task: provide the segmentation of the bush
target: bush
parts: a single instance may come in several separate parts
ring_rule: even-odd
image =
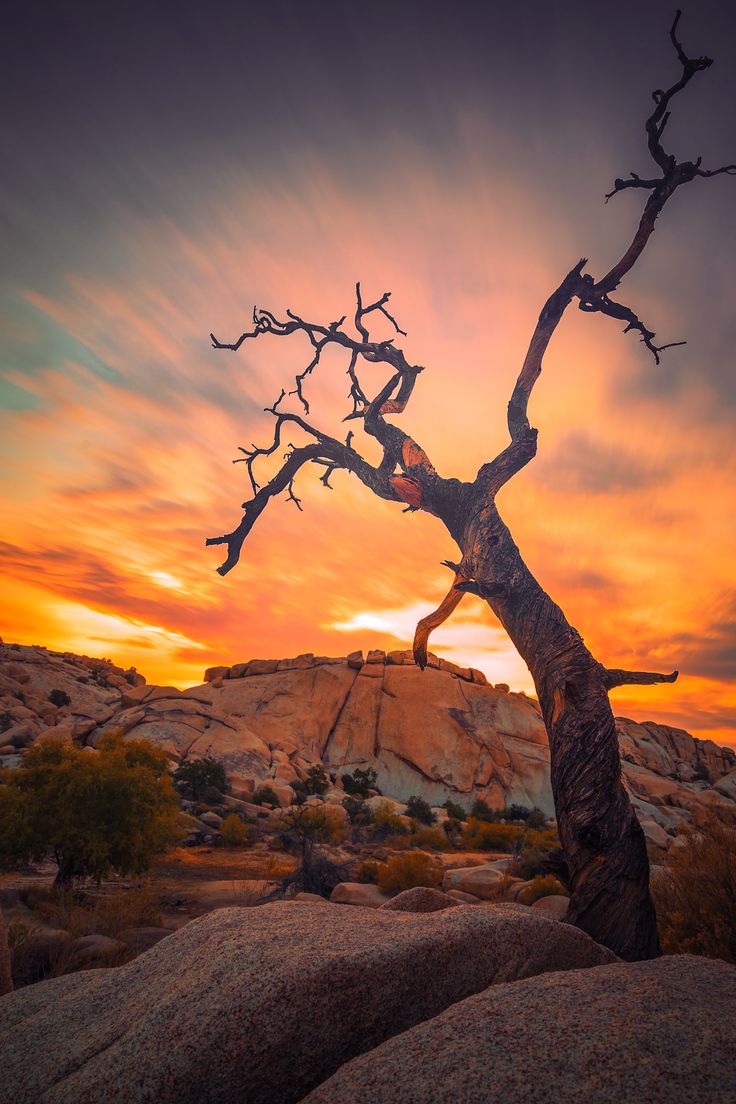
[[[407,889],[421,886],[435,888],[441,886],[443,875],[442,866],[437,860],[418,852],[408,852],[408,853],[392,857],[387,863],[381,865],[378,875],[378,885],[382,892],[392,895]]]
[[[519,903],[530,906],[537,900],[550,895],[558,895],[569,896],[568,892],[553,875],[535,876],[530,884],[525,887],[516,898]]]
[[[505,820],[527,821],[531,811],[528,807],[517,804],[513,804],[504,808],[502,815]]]
[[[346,773],[341,776],[341,780],[346,794],[366,798],[370,796],[369,790],[376,789],[377,777],[375,769],[369,767],[364,769],[356,768],[351,774]]]
[[[534,807],[529,814],[526,821],[528,829],[543,829],[547,823],[548,818],[546,816],[538,807]]]
[[[249,828],[237,814],[233,813],[224,818],[220,828],[222,845],[227,848],[235,848],[247,846],[249,832]]]
[[[692,953],[736,963],[736,829],[723,824],[713,813],[701,826],[691,829],[681,836],[685,846],[668,851],[662,870],[652,878],[652,893],[656,909],[661,943],[665,954]]]
[[[355,875],[358,882],[372,884],[378,884],[379,875],[382,864],[375,860],[365,860],[359,864]]]
[[[51,690],[48,695],[48,701],[55,706],[59,708],[69,705],[71,701],[70,697],[64,690],[56,688]]]
[[[261,806],[268,804],[276,808],[280,808],[280,802],[275,792],[272,787],[268,785],[264,785],[259,787],[254,793],[252,798],[251,803]]]
[[[355,826],[367,826],[372,822],[373,816],[371,809],[360,797],[348,796],[342,802],[343,807],[347,811],[351,824]]]
[[[445,832],[442,828],[423,825],[418,827],[408,838],[410,846],[445,852],[452,849],[452,844]]]
[[[427,801],[416,795],[411,795],[407,802],[406,815],[422,824],[431,825],[435,822],[436,817]]]
[[[499,821],[501,817],[501,813],[497,810],[492,809],[484,799],[476,798],[472,805],[470,815],[475,820],[489,823]]]
[[[329,780],[322,766],[315,765],[309,768],[307,772],[307,778],[303,781],[299,780],[292,783],[292,789],[294,792],[297,803],[302,803],[310,796],[321,796],[326,792],[329,787]]]
[[[111,872],[140,875],[148,869],[154,855],[176,841],[180,833],[178,803],[165,754],[144,740],[125,740],[119,736],[104,736],[97,752],[66,746],[53,739],[41,740],[28,750],[20,769],[2,772],[0,779],[0,865],[11,866],[50,858],[57,864],[57,885],[94,878],[98,883]]]
[[[189,800],[200,801],[216,804],[229,789],[226,773],[222,764],[210,756],[199,759],[183,759],[173,773],[174,784],[181,795]]]
[[[467,821],[462,834],[462,845],[469,850],[493,850],[512,853],[516,845],[523,841],[525,834],[524,829],[513,825],[493,822],[487,822],[471,816]]]
[[[466,813],[461,805],[447,798],[442,807],[446,810],[449,819],[462,822],[466,819]]]
[[[555,828],[547,828],[543,830],[527,830],[521,842],[521,852],[519,856],[515,872],[526,881],[536,876],[551,873],[547,863],[552,853],[560,850],[560,842]]]
[[[395,813],[392,805],[387,801],[379,803],[373,811],[373,823],[376,835],[383,837],[394,834],[399,835],[407,835],[410,830],[403,822],[399,816]]]

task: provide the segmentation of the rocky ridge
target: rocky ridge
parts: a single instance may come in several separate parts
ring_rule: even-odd
[[[174,761],[209,754],[222,761],[232,780],[235,799],[248,799],[259,784],[270,783],[283,805],[292,801],[291,783],[304,778],[310,765],[321,761],[336,778],[357,766],[374,766],[382,792],[400,800],[417,793],[436,806],[449,797],[467,806],[478,796],[497,807],[515,802],[553,814],[547,738],[537,701],[521,693],[511,693],[504,684],[490,685],[482,673],[430,655],[427,670],[418,670],[409,651],[354,653],[342,659],[305,654],[291,659],[261,660],[208,669],[203,685],[184,690],[150,685],[133,669],[125,671],[107,661],[17,645],[0,645],[0,765],[17,765],[28,746],[42,735],[93,746],[105,732],[118,731],[159,744]],[[712,808],[736,823],[736,753],[672,727],[620,718],[617,723],[625,780],[649,840],[661,849],[669,846],[679,830]]]

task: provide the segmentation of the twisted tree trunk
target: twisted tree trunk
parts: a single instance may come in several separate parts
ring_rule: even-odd
[[[426,666],[429,633],[449,617],[466,593],[486,601],[525,660],[534,679],[549,738],[552,786],[560,836],[568,867],[571,898],[567,919],[628,960],[648,958],[659,953],[655,914],[649,894],[649,869],[644,836],[622,784],[618,741],[607,692],[617,684],[674,682],[678,673],[631,672],[603,667],[590,653],[577,632],[530,572],[495,506],[497,492],[536,455],[537,433],[528,422],[527,407],[547,347],[569,303],[626,322],[625,332],[635,331],[657,362],[664,348],[631,308],[609,298],[649,243],[657,218],[677,188],[696,179],[736,173],[736,164],[712,170],[701,168],[701,160],[678,162],[661,144],[672,98],[712,62],[708,57],[688,58],[677,37],[679,11],[669,34],[683,73],[667,91],[654,91],[654,109],[646,121],[647,147],[661,173],[659,177],[617,179],[607,198],[631,188],[650,192],[632,240],[617,263],[598,281],[584,271],[584,258],[572,269],[543,307],[508,406],[509,445],[469,483],[439,476],[423,447],[385,417],[404,412],[423,366],[410,364],[393,339],[372,340],[365,319],[381,313],[399,334],[405,334],[387,308],[389,292],[366,306],[356,284],[355,339],[343,329],[345,317],[326,325],[306,321],[290,310],[283,321],[266,309],[253,309],[253,330],[226,344],[211,336],[214,348],[236,351],[247,339],[305,333],[315,352],[311,361],[295,378],[295,394],[305,416],[281,410],[285,389],[268,410],[276,420],[272,444],[241,449],[253,494],[243,505],[244,515],[234,530],[205,543],[227,546],[227,557],[218,570],[224,576],[237,564],[244,541],[272,498],[284,490],[300,510],[293,479],[306,464],[322,466],[324,487],[337,469],[349,471],[377,496],[441,518],[462,553],[460,563],[444,562],[454,571],[454,581],[439,608],[419,622],[413,643],[416,663]],[[378,466],[372,466],[352,447],[352,431],[343,443],[311,426],[304,386],[327,345],[337,345],[349,352],[351,419],[362,421],[364,431],[380,443],[384,454]],[[307,436],[307,443],[290,447],[282,467],[264,487],[255,482],[254,465],[279,450],[284,425]],[[379,393],[369,401],[356,370],[360,360],[389,366],[393,374]]]
[[[649,867],[645,838],[622,783],[618,742],[607,690],[607,672],[590,653],[582,639],[528,569],[494,505],[482,505],[460,536],[460,546],[474,569],[474,578],[480,592],[487,588],[493,595],[485,598],[528,666],[534,680],[549,739],[552,788],[561,842],[567,860],[572,896],[566,919],[627,960],[649,959],[659,953],[655,914],[649,894]]]

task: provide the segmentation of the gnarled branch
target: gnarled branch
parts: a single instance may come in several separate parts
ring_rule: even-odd
[[[680,673],[676,670],[668,674],[664,674],[652,672],[636,672],[619,669],[605,669],[604,684],[608,690],[623,685],[651,685],[661,683],[674,683]]]

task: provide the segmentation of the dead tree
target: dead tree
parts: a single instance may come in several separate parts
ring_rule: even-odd
[[[658,363],[664,348],[632,309],[611,296],[646,248],[659,214],[677,188],[696,179],[736,172],[736,164],[709,170],[696,161],[679,161],[661,144],[673,100],[696,74],[712,65],[710,57],[689,58],[677,37],[679,11],[669,34],[681,68],[679,79],[668,89],[653,92],[654,107],[646,122],[647,145],[658,175],[617,179],[607,199],[629,188],[649,193],[636,232],[620,259],[598,280],[585,271],[586,259],[575,264],[543,306],[508,406],[509,445],[467,482],[439,475],[423,447],[387,418],[404,413],[423,366],[409,363],[396,338],[406,335],[388,309],[389,292],[366,304],[356,284],[355,337],[345,330],[346,317],[325,325],[308,321],[288,309],[283,321],[266,309],[253,309],[253,328],[229,344],[212,337],[213,348],[236,351],[249,339],[305,334],[312,346],[312,357],[289,392],[302,407],[299,415],[282,409],[285,390],[268,410],[275,420],[273,439],[266,447],[241,448],[252,491],[236,529],[205,543],[226,546],[228,556],[218,570],[223,576],[237,564],[246,537],[270,501],[283,491],[301,509],[293,481],[305,464],[319,465],[325,488],[336,470],[351,472],[377,496],[438,517],[461,549],[459,562],[445,561],[454,579],[439,608],[418,624],[413,647],[417,665],[426,666],[429,633],[447,619],[468,593],[486,602],[504,627],[533,676],[549,739],[552,787],[561,841],[567,861],[572,892],[567,919],[627,960],[647,959],[660,953],[655,916],[649,893],[649,868],[644,835],[622,784],[618,743],[608,692],[617,685],[674,682],[678,673],[632,672],[606,667],[593,656],[561,610],[531,573],[495,505],[498,492],[537,452],[537,432],[529,423],[527,406],[548,345],[568,305],[576,300],[580,310],[600,313],[625,323],[624,333],[635,331]],[[344,442],[320,431],[310,421],[305,385],[326,347],[345,349],[353,419],[382,446],[382,460],[374,467],[355,450],[351,431]],[[307,443],[289,447],[279,472],[262,487],[256,482],[256,463],[284,448],[283,433],[299,429]],[[363,361],[387,366],[389,377],[377,395],[367,395],[358,372]],[[396,334],[388,340],[372,338],[368,328],[380,313]]]

